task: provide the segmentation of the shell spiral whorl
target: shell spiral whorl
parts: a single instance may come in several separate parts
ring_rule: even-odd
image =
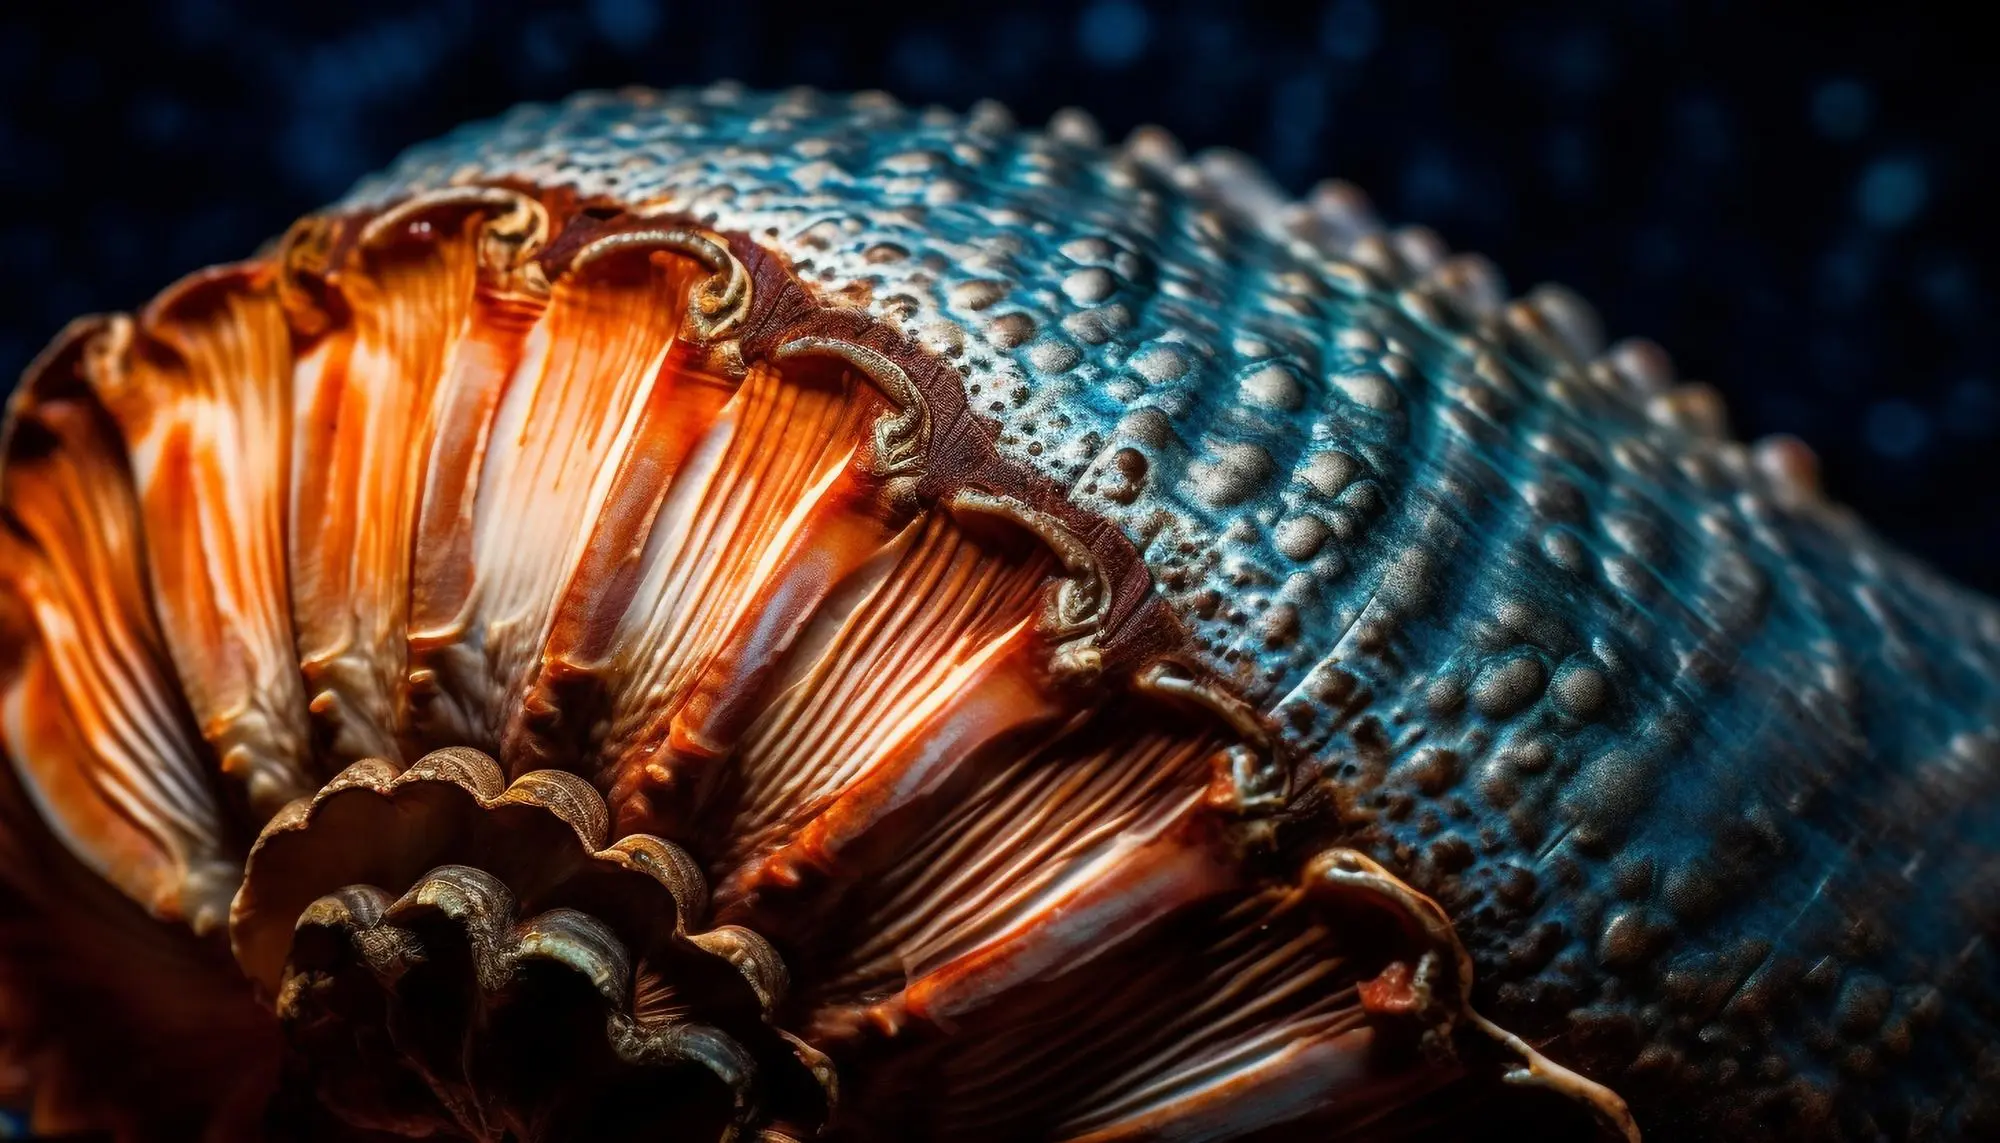
[[[1604,349],[1587,306],[1553,286],[1510,303],[1494,269],[1418,230],[1389,232],[1339,183],[1292,204],[1232,156],[1184,157],[1156,131],[1107,149],[1080,115],[1021,132],[991,105],[961,117],[884,100],[719,89],[575,97],[424,146],[254,259],[190,276],[134,315],[79,320],[31,368],[10,409],[0,487],[0,1025],[44,1126],[299,1137],[1148,1139],[1433,1138],[1512,1127],[1627,1138],[1974,1137],[1998,1126],[2000,612],[1888,549],[1817,492],[1801,445],[1727,441],[1718,402],[1642,342]]]

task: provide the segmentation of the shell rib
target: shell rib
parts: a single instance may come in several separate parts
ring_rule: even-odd
[[[1495,269],[1421,229],[1387,232],[1343,183],[1290,203],[1240,156],[1183,157],[1156,131],[1107,150],[1080,115],[1021,132],[989,105],[962,117],[855,97],[719,89],[577,97],[420,148],[254,260],[189,277],[136,316],[80,321],[38,360],[11,405],[0,474],[0,881],[8,885],[4,1027],[33,1029],[41,1121],[127,1131],[200,1119],[315,1138],[372,1130],[498,1138],[1231,1140],[1448,1137],[1510,1130],[1609,1139],[1974,1137],[1996,1122],[2000,612],[1891,551],[1818,492],[1802,445],[1727,441],[1719,401],[1642,342],[1606,348],[1589,307],[1556,286],[1510,302]],[[136,1077],[193,1031],[155,966],[106,1001],[143,1032],[121,1062],[26,998],[77,994],[59,950],[106,934],[241,1006],[204,1061],[245,1081],[150,1094]]]

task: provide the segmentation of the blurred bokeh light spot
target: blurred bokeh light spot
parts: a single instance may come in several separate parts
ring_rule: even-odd
[[[1842,78],[1825,82],[1814,91],[1811,103],[1811,118],[1818,131],[1828,139],[1843,141],[1857,138],[1866,131],[1873,117],[1873,96],[1865,86],[1851,79]]]
[[[1872,225],[1887,229],[1897,228],[1906,225],[1922,212],[1929,195],[1929,180],[1925,167],[1915,158],[1899,156],[1878,159],[1865,170],[1857,190],[1857,207],[1863,218]]]
[[[941,36],[930,30],[912,31],[900,38],[893,49],[891,68],[900,83],[916,96],[928,99],[938,98],[950,90],[954,75],[955,63],[950,44]]]
[[[1102,67],[1122,67],[1134,63],[1145,52],[1151,33],[1151,18],[1143,7],[1128,0],[1099,0],[1082,9],[1077,22],[1077,38],[1079,50],[1091,62]]]
[[[662,14],[655,0],[589,0],[588,16],[597,33],[603,40],[622,51],[630,52],[643,48],[653,40],[662,22]]]
[[[1984,378],[1968,378],[1954,384],[1947,397],[1944,413],[1946,429],[1953,434],[1974,439],[1984,438],[2000,429],[2000,389]]]
[[[1918,456],[1929,442],[1931,431],[1930,419],[1924,411],[1911,402],[1901,399],[1889,399],[1874,403],[1867,412],[1864,428],[1867,443],[1874,452],[1893,460],[1905,460]]]
[[[1321,23],[1320,42],[1322,51],[1333,59],[1350,63],[1364,61],[1376,50],[1380,37],[1380,17],[1372,0],[1334,0],[1326,9]]]

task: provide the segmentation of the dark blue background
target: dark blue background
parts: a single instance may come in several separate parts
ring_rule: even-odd
[[[78,0],[7,4],[0,22],[0,372],[10,378],[64,319],[87,310],[130,307],[191,267],[240,256],[408,144],[519,101],[632,82],[671,85],[734,76],[754,85],[880,86],[907,100],[962,106],[992,95],[1032,122],[1069,103],[1090,108],[1115,137],[1141,121],[1163,123],[1192,147],[1225,143],[1258,155],[1293,190],[1333,173],[1364,185],[1391,221],[1426,221],[1455,245],[1492,254],[1517,288],[1561,279],[1596,301],[1613,336],[1642,332],[1667,344],[1685,373],[1722,386],[1738,433],[1798,432],[1822,452],[1830,486],[1888,532],[1966,580],[1999,590],[2000,347],[1992,127],[2000,118],[1988,38],[1966,17],[1887,4],[1566,3],[1510,6],[1338,0],[1313,5],[1095,0],[1082,4],[867,4],[597,0],[574,6],[471,0],[301,5],[168,0],[130,10]]]

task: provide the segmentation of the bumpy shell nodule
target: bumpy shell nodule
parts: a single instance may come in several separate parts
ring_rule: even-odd
[[[1174,1140],[1475,1137],[1977,1138],[1999,1130],[2000,613],[1887,548],[1818,493],[1803,445],[1729,441],[1718,402],[1642,342],[1604,348],[1588,307],[1555,287],[1510,302],[1493,268],[1419,230],[1385,231],[1349,186],[1290,202],[1238,157],[1182,155],[1157,131],[1106,148],[1082,115],[1019,131],[998,108],[912,112],[881,98],[721,89],[577,97],[426,145],[251,260],[190,276],[137,313],[78,321],[32,366],[10,408],[0,479],[0,1007],[9,1089],[47,1130],[101,1127],[132,1137]]]

